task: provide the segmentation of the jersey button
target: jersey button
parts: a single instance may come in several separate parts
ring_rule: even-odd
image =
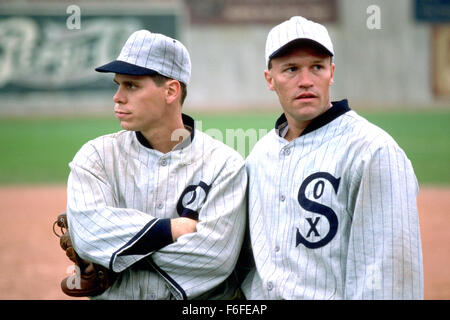
[[[272,282],[268,282],[267,284],[267,288],[269,291],[273,290],[274,286]]]
[[[285,156],[286,155],[290,155],[291,151],[290,148],[286,148],[284,151]]]
[[[279,246],[275,246],[274,250],[276,251],[274,252],[279,252],[280,251],[280,247]]]
[[[157,208],[160,209],[164,208],[163,207],[163,203],[161,202],[160,202],[157,204]]]
[[[167,164],[167,160],[166,159],[162,159],[160,162],[161,166],[166,166]]]
[[[286,199],[285,195],[280,195],[280,201],[284,202]]]

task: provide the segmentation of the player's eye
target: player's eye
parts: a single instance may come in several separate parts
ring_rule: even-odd
[[[296,71],[297,69],[297,67],[293,66],[291,66],[287,68],[286,67],[285,72],[292,73]]]
[[[317,64],[313,66],[313,68],[315,71],[319,71],[323,69],[323,66],[319,64]]]
[[[133,89],[137,88],[136,84],[132,82],[128,82],[128,81],[124,83],[124,86],[129,89]]]

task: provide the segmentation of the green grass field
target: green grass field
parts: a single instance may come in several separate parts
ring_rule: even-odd
[[[65,183],[69,172],[68,164],[82,144],[91,139],[101,135],[114,132],[121,129],[116,119],[109,117],[31,118],[0,118],[0,142],[2,153],[0,160],[0,184],[57,183]],[[389,132],[404,150],[412,162],[420,184],[433,184],[450,185],[450,145],[449,141],[450,131],[450,111],[440,111],[418,111],[358,112],[369,120]],[[240,128],[245,131],[252,128],[270,130],[279,114],[274,112],[248,113],[228,113],[206,114],[196,113],[192,114],[197,121],[201,120],[201,130],[209,134],[212,128],[219,129],[226,143],[227,129],[236,129]],[[239,150],[243,156],[247,155],[252,145],[251,141],[246,141],[246,146],[244,150]]]

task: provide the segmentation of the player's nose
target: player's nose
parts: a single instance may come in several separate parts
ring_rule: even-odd
[[[313,83],[311,75],[309,71],[304,69],[304,70],[300,71],[298,77],[299,75],[298,83],[299,87],[304,88],[309,88],[313,86]]]
[[[126,98],[122,91],[120,87],[119,87],[116,92],[114,96],[113,97],[113,101],[116,103],[124,104],[126,102]]]

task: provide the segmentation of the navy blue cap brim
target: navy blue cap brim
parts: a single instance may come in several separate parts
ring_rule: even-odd
[[[116,60],[102,66],[96,68],[95,71],[105,73],[116,73],[130,75],[152,75],[159,73],[154,70],[142,67],[122,61]]]
[[[318,42],[311,39],[303,38],[299,38],[301,39],[295,39],[286,44],[274,52],[269,56],[269,61],[272,59],[285,55],[295,48],[303,46],[315,48],[319,53],[325,54],[330,56],[333,57],[333,53],[331,52],[324,46]]]

